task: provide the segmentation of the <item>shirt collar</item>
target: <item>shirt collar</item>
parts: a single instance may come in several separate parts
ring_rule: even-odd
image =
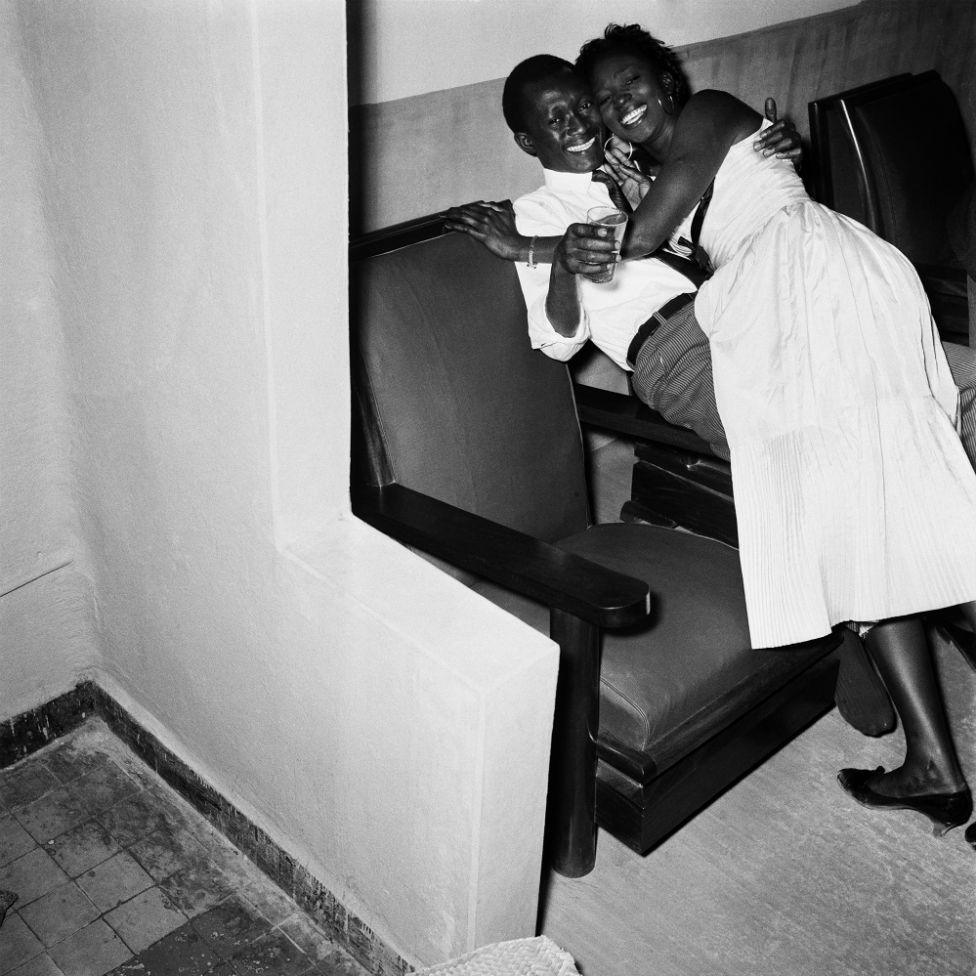
[[[553,191],[572,192],[582,193],[586,191],[592,182],[592,173],[575,173],[554,171],[543,168],[545,185]]]

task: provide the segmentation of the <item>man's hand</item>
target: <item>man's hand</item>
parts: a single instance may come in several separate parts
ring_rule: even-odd
[[[763,131],[757,138],[753,148],[766,156],[774,155],[778,158],[791,158],[798,167],[802,154],[801,139],[792,120],[786,119],[777,121],[777,110],[774,98],[767,98],[765,105],[765,117],[774,124]]]
[[[554,255],[554,263],[571,274],[585,277],[600,276],[606,272],[609,266],[615,263],[619,256],[612,228],[595,225],[577,223],[570,226],[557,246]]]
[[[476,239],[495,255],[508,261],[518,261],[528,248],[529,239],[519,234],[516,228],[514,210],[510,200],[491,202],[480,201],[449,209],[446,213],[445,227],[451,230],[466,233]]]

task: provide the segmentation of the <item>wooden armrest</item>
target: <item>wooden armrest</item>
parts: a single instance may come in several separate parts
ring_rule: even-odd
[[[649,588],[644,581],[618,573],[569,552],[394,483],[380,488],[356,488],[353,492],[353,513],[389,536],[553,608],[557,608],[603,628],[625,627],[643,621],[650,612]]]
[[[580,384],[573,384],[581,423],[639,439],[670,446],[708,456],[714,456],[709,444],[688,429],[669,423],[659,414],[648,407],[635,396],[613,392]]]
[[[350,240],[350,261],[356,261],[383,254],[417,243],[435,238],[447,233],[444,227],[446,210],[437,213],[407,221],[375,231],[355,236]]]

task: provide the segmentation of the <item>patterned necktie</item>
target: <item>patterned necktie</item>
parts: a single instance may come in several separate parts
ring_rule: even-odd
[[[633,213],[632,208],[623,193],[618,183],[608,174],[602,170],[598,169],[592,173],[592,180],[602,184],[607,188],[609,196],[613,205],[623,212],[629,215]]]

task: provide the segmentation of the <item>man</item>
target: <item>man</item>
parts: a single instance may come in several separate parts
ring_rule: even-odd
[[[588,87],[569,62],[544,54],[524,60],[508,75],[503,96],[503,112],[521,150],[540,159],[545,185],[515,201],[514,215],[502,204],[481,203],[455,208],[448,213],[447,227],[470,234],[499,256],[515,260],[528,311],[530,342],[556,360],[568,360],[590,339],[630,376],[635,394],[671,422],[695,430],[721,458],[728,459],[728,447],[715,402],[708,343],[694,316],[694,292],[702,277],[696,265],[669,254],[617,264],[612,284],[593,283],[615,252],[607,230],[586,225],[587,209],[609,203],[620,191],[594,176],[604,161],[604,129]],[[963,442],[971,461],[976,461],[976,356],[968,348],[945,343],[945,351],[961,398]],[[757,151],[797,157],[800,150],[796,134],[779,123],[756,140]]]

